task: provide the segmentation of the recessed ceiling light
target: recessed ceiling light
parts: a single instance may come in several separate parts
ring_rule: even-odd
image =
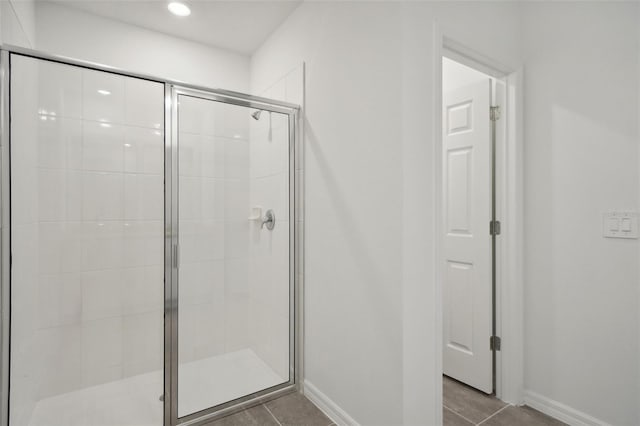
[[[111,93],[110,91],[102,89],[97,90],[98,93],[102,95],[110,95]]]
[[[180,2],[172,2],[168,4],[168,10],[175,15],[183,17],[188,16],[192,13],[191,12],[190,8],[185,4]]]

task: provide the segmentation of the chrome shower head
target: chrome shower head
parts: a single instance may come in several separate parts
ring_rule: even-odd
[[[251,114],[251,115],[255,120],[259,120],[262,110],[256,110],[256,111]]]

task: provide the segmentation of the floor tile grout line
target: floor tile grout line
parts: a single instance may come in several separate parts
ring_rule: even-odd
[[[280,422],[272,412],[267,406],[266,404],[263,404],[264,407],[269,413],[277,423],[279,426],[283,426]]]
[[[443,407],[448,410],[452,412],[454,414],[462,418],[473,425],[477,425],[476,422],[473,421],[467,418],[456,411],[443,404]]]
[[[477,426],[478,426],[484,423],[491,418],[495,416],[507,408],[513,406],[510,404],[505,405],[505,406],[498,410],[494,413],[476,425]]]

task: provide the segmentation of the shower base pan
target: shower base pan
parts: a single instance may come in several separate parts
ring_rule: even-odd
[[[159,370],[154,372],[144,374],[43,399],[36,404],[29,426],[161,426],[163,422],[163,403],[159,400],[163,387],[163,373]],[[179,400],[179,414],[183,416],[226,402],[287,381],[276,373],[249,348],[239,351],[187,363],[180,365]]]

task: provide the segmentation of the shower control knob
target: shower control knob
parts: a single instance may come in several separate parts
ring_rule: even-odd
[[[265,212],[265,214],[261,224],[261,228],[265,228],[265,224],[268,230],[273,230],[275,225],[275,214],[272,209],[270,209]]]

